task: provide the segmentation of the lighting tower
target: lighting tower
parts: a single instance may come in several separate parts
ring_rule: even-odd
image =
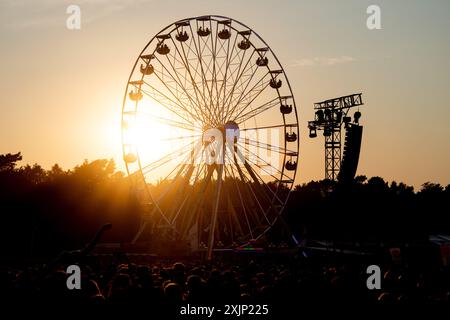
[[[327,100],[320,102],[314,104],[315,114],[314,120],[308,122],[308,127],[310,131],[309,136],[311,138],[317,137],[317,130],[323,131],[325,139],[325,178],[331,180],[346,180],[353,179],[355,174],[358,161],[362,134],[362,126],[359,126],[359,118],[362,116],[358,109],[354,114],[353,120],[348,114],[351,108],[363,105],[360,93]],[[341,157],[341,131],[343,123],[346,130],[346,139],[344,151],[344,157]],[[341,172],[341,161],[349,163],[346,167],[345,172]]]

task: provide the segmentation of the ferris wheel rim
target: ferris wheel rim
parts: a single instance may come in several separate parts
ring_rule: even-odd
[[[259,34],[243,23],[235,19],[219,15],[209,15],[205,16],[198,16],[179,20],[168,25],[157,33],[145,46],[137,57],[130,74],[128,80],[125,90],[122,107],[122,122],[124,118],[125,103],[126,103],[132,77],[143,54],[157,38],[161,34],[167,30],[170,30],[170,34],[177,29],[176,24],[183,22],[197,20],[200,18],[208,18],[212,21],[218,22],[218,19],[223,19],[232,21],[249,30],[269,49],[277,64],[281,70],[289,90],[295,116],[295,126],[296,132],[299,132],[298,110],[289,80],[283,67],[275,53]],[[258,236],[258,238],[265,234],[276,221],[283,211],[288,200],[297,174],[297,167],[293,173],[292,182],[288,187],[289,191],[278,216],[276,216],[272,223]],[[139,166],[139,171],[141,174],[141,178],[145,180],[145,177],[142,170],[143,169],[139,153],[137,153],[137,159]],[[285,168],[283,164],[281,175],[277,187],[277,194],[279,187],[283,184],[282,179]],[[122,129],[122,153],[125,158],[124,138]],[[299,139],[297,139],[296,147],[297,153],[296,158],[299,159]],[[284,114],[283,117],[284,132],[286,135],[286,120]],[[127,174],[130,175],[130,171],[128,163],[126,163]],[[284,137],[284,149],[287,150],[287,142]],[[283,157],[283,163],[286,163],[286,152]],[[277,91],[278,98],[281,98],[278,88]],[[256,48],[252,41],[250,43],[255,50]],[[230,27],[237,32],[239,31],[233,27]],[[146,78],[143,74],[141,79]],[[156,49],[152,51],[155,53]],[[267,67],[269,71],[271,69]]]
[[[122,121],[123,119],[123,114],[126,100],[131,78],[136,67],[142,55],[156,38],[162,33],[173,26],[177,25],[176,24],[188,21],[197,20],[200,18],[216,18],[233,21],[250,30],[252,34],[256,35],[261,42],[269,48],[269,49],[283,73],[290,92],[292,93],[292,88],[286,73],[281,63],[275,53],[271,48],[265,41],[256,31],[240,21],[226,16],[218,15],[200,15],[202,16],[197,16],[178,20],[168,25],[162,29],[152,37],[144,47],[136,59],[129,76],[125,90],[122,106]],[[299,126],[297,106],[295,100],[295,96],[291,93],[291,97],[294,107],[296,126],[297,132],[299,132]],[[296,148],[298,151],[300,146],[299,144],[301,139],[297,139],[297,144]],[[295,180],[297,172],[297,169],[294,174],[293,180]],[[126,165],[127,173],[129,174],[127,163]],[[122,134],[122,145],[124,145],[123,138]],[[123,156],[125,156],[125,152],[123,148]],[[252,42],[250,44],[256,49]],[[173,29],[169,32],[172,33]],[[143,79],[144,75],[140,78]],[[153,53],[157,50],[155,49]],[[281,96],[278,94],[279,98]],[[285,147],[286,150],[286,144]]]

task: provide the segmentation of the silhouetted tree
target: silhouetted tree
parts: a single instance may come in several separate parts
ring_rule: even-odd
[[[359,175],[354,178],[354,182],[358,184],[362,184],[366,182],[367,181],[367,177],[364,175]]]
[[[54,254],[64,249],[78,248],[84,245],[101,225],[110,222],[116,225],[108,235],[106,241],[128,242],[138,227],[141,208],[130,188],[128,181],[121,172],[116,172],[114,161],[102,159],[90,162],[86,161],[72,170],[64,171],[57,163],[48,172],[38,165],[27,165],[17,168],[17,162],[21,160],[21,153],[0,155],[2,166],[0,173],[0,201],[4,230],[1,234],[1,249],[7,255],[22,257],[27,257],[32,247],[35,255],[42,255]]]
[[[30,183],[36,185],[45,182],[47,177],[47,173],[42,167],[37,164],[35,164],[31,166],[27,164],[19,169],[18,173],[23,176],[24,179]]]
[[[129,242],[138,226],[141,213],[149,208],[143,208],[132,191],[127,177],[121,171],[116,171],[114,161],[105,159],[84,162],[71,170],[64,171],[57,163],[48,171],[36,164],[16,167],[22,157],[20,153],[0,155],[0,199],[4,231],[0,234],[3,254],[22,257],[32,249],[33,254],[42,255],[54,254],[62,249],[80,248],[88,241],[99,227],[106,223],[112,223],[114,227],[105,237],[105,241]],[[343,239],[419,239],[435,232],[450,232],[449,218],[446,214],[450,192],[450,185],[444,187],[439,184],[428,182],[424,184],[419,192],[415,193],[413,187],[394,181],[389,184],[381,177],[357,176],[352,184],[341,185],[329,180],[315,181],[295,186],[286,209],[286,219],[290,228],[297,234],[301,234],[316,238]],[[164,207],[171,207],[177,198],[186,194],[173,187],[160,205]],[[149,186],[155,196],[167,192],[170,182],[166,181]],[[229,179],[224,184],[224,190],[237,182]],[[274,240],[286,233],[274,232],[270,235]],[[278,192],[288,192],[283,185]],[[277,185],[269,184],[270,188],[276,189]],[[229,194],[231,200],[238,194]],[[197,199],[189,199],[193,204]]]
[[[22,160],[22,156],[20,152],[19,152],[15,154],[7,153],[9,154],[0,155],[0,172],[3,171],[10,171],[14,170],[18,162]]]
[[[47,175],[50,180],[53,180],[61,177],[67,174],[58,164],[54,164],[51,169],[51,170],[47,172]]]
[[[437,194],[441,193],[444,189],[440,184],[429,182],[425,182],[427,183],[422,184],[422,189],[421,187],[420,193],[422,193],[427,194],[425,193],[432,194]]]

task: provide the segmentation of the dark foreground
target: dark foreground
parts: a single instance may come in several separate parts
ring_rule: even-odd
[[[188,259],[178,261],[153,257],[147,261],[143,258],[135,263],[125,256],[91,256],[78,263],[82,278],[80,290],[69,290],[66,283],[68,276],[66,268],[70,261],[60,261],[54,265],[37,265],[25,268],[3,267],[1,271],[1,283],[3,302],[24,305],[32,303],[42,306],[88,306],[110,311],[119,310],[130,310],[180,319],[233,318],[257,319],[262,318],[272,319],[278,313],[300,314],[304,308],[319,304],[323,306],[334,304],[345,305],[369,304],[374,305],[407,304],[448,304],[450,292],[450,273],[448,268],[438,264],[413,265],[405,262],[395,262],[370,256],[327,255],[299,252],[290,256],[236,255],[229,257],[219,257],[212,263]],[[381,270],[381,289],[369,290],[366,283],[369,276],[366,272],[368,266],[378,262]],[[214,312],[210,313],[206,306],[214,307]],[[252,310],[255,315],[247,314]]]

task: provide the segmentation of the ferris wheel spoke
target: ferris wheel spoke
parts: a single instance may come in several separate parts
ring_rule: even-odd
[[[176,176],[172,179],[171,180],[163,192],[159,194],[158,199],[157,197],[156,202],[160,205],[173,186],[174,185],[178,182],[178,178],[181,174],[186,168],[186,164],[182,162],[179,162],[169,173],[169,174],[160,181],[160,184],[165,181],[168,181],[169,177],[178,169]]]
[[[178,156],[184,155],[186,153],[190,151],[190,147],[192,147],[192,143],[190,143],[169,153],[145,166],[141,168],[142,173],[145,175],[167,163],[172,160],[173,160],[173,157]]]
[[[184,177],[183,177],[185,181],[185,185],[182,190],[185,190],[180,194],[185,194],[184,198],[176,211],[176,213],[171,215],[173,217],[171,221],[173,225],[177,220],[179,216],[186,204],[188,200],[194,192],[194,187],[199,178],[201,173],[206,165],[204,163],[196,166],[192,163],[189,170]],[[197,172],[194,176],[194,180],[192,186],[190,186],[190,180],[196,168],[197,168]],[[203,158],[204,152],[204,148],[202,151],[201,158]],[[177,206],[173,205],[173,212]]]
[[[197,92],[194,87],[194,91],[196,95],[195,100],[194,99],[187,91],[186,85],[178,84],[182,88],[185,93],[185,94],[191,103],[198,117],[204,119],[209,119],[209,117],[205,112],[204,108],[203,108],[199,105],[199,101],[198,97]],[[172,63],[167,55],[166,56],[171,66],[178,78],[181,76],[185,79],[185,83],[186,83],[188,79],[177,71],[175,67]],[[172,38],[171,38],[176,50],[175,50],[179,55],[185,68],[187,68],[187,66],[184,62],[182,57],[178,50],[178,48]],[[176,55],[173,55],[174,59],[178,61],[180,60],[176,59]],[[190,82],[194,82],[195,85],[195,83],[192,78],[193,77],[189,77],[191,78]]]
[[[279,200],[277,201],[281,204],[285,203],[278,197],[278,193],[273,191],[264,181],[264,179],[254,170],[252,170],[255,175],[261,182],[261,184],[263,184],[266,190],[267,190],[272,194],[273,198],[274,199]],[[257,166],[257,167],[265,172],[277,181],[281,180],[280,179],[274,176],[269,172],[266,170],[261,166],[257,164],[252,162],[253,165]],[[269,165],[273,168],[277,170],[282,176],[284,174],[279,170],[266,162]],[[268,200],[271,202],[274,202],[269,200],[270,196],[268,196]],[[289,179],[291,178],[289,177],[288,177]]]
[[[223,109],[223,105],[225,98],[226,89],[228,72],[231,64],[234,50],[236,46],[237,36],[238,38],[238,34],[239,33],[235,32],[234,42],[233,43],[231,53],[229,52],[230,50],[230,44],[231,42],[228,38],[227,43],[226,57],[224,62],[225,66],[225,70],[223,74],[223,79],[219,91],[217,95],[217,109],[221,111],[220,112],[222,115],[224,111]],[[222,91],[223,93],[223,97],[222,95]],[[221,69],[223,66],[222,64]],[[222,96],[221,100],[220,98]]]
[[[224,102],[226,105],[225,109],[227,110],[225,112],[226,116],[229,112],[229,109],[231,106],[235,92],[236,88],[238,85],[243,75],[246,71],[249,64],[253,57],[255,52],[257,51],[253,50],[251,54],[249,56],[241,72],[242,63],[244,59],[245,55],[245,51],[242,55],[238,70],[237,77],[233,80],[233,84],[231,90],[227,94],[226,100]]]
[[[152,210],[149,216],[153,216],[156,212],[158,212],[163,220],[171,227],[170,222],[166,215],[164,214],[162,210],[156,202],[151,192],[148,187],[145,189],[149,198],[154,205]],[[148,221],[146,221],[141,225],[140,229],[134,238],[132,242],[133,243],[135,243],[140,236],[144,230],[146,226]],[[177,232],[178,231],[174,230],[175,231]]]
[[[142,172],[144,176],[166,164],[172,160],[171,158],[166,158],[163,160],[159,161],[152,166],[146,166],[146,168],[142,169]]]
[[[184,130],[193,131],[198,131],[198,129],[188,124],[180,122],[175,120],[162,117],[156,115],[141,111],[131,111],[133,112],[128,112],[123,114],[137,115],[136,116],[148,117],[158,121],[158,123],[164,124],[168,125],[172,127],[176,127]]]
[[[212,34],[208,37],[211,41],[211,46],[208,45],[208,40],[203,41],[204,45],[202,52],[202,55],[206,47],[211,54],[211,58],[206,66],[205,78],[208,78],[207,74],[211,74],[211,81],[210,100],[209,105],[216,119],[216,123],[220,119],[217,108],[215,108],[217,101],[217,83],[216,64],[217,50],[216,52],[217,36],[217,24],[216,27],[216,32],[215,43]],[[211,27],[212,30],[212,26]]]
[[[217,103],[218,95],[218,90],[217,81],[218,83],[217,74],[217,64],[216,66],[217,59],[218,49],[217,51],[218,31],[218,25],[216,22],[215,27],[215,37],[209,37],[211,41],[211,45],[212,51],[211,49],[212,59],[212,82],[211,86],[215,89],[215,94],[213,94],[213,96],[211,100],[211,108],[213,108],[215,114],[218,115],[218,111],[216,107]],[[210,26],[211,24],[211,19],[210,21]],[[212,25],[211,28],[212,30]]]
[[[188,67],[188,71],[192,80],[192,84],[197,92],[201,97],[203,102],[203,105],[207,106],[207,98],[204,93],[204,86],[202,91],[197,84],[198,82],[203,85],[204,81],[202,76],[201,69],[199,72],[199,68],[201,68],[200,62],[197,51],[192,49],[192,42],[194,45],[195,50],[196,48],[195,38],[192,33],[191,38],[191,44],[187,48],[187,53],[184,45],[182,42],[181,47],[186,63]],[[190,53],[194,54],[194,58],[189,58]],[[196,62],[196,65],[191,65],[192,60]],[[199,82],[196,78],[200,77]]]
[[[271,109],[276,106],[279,106],[279,99],[280,98],[276,97],[275,98],[260,105],[247,112],[243,114],[242,113],[247,108],[242,108],[236,115],[233,120],[235,122],[238,124],[242,123],[250,119],[255,117],[260,114]]]
[[[180,185],[185,177],[181,176],[187,167],[188,169],[186,174],[192,174],[192,170],[193,164],[186,165],[185,163],[181,162],[161,181],[167,181],[168,177],[179,168],[180,168],[177,173],[174,179],[171,180],[169,184],[164,191],[159,196],[155,203],[159,207],[161,207],[162,202],[164,199],[174,186],[176,184]],[[171,211],[169,215],[164,215],[171,226],[174,227],[175,218],[170,218],[174,216],[174,210],[169,210]],[[184,189],[190,183],[188,179],[187,182],[181,189],[178,185],[177,188],[179,190]],[[175,202],[178,199],[174,199]],[[172,207],[175,208],[175,206]]]
[[[209,119],[210,122],[209,116],[205,113],[203,109],[199,104],[200,103],[199,94],[202,99],[204,105],[206,105],[205,97],[204,97],[202,93],[198,87],[194,77],[191,71],[189,60],[184,49],[183,42],[181,44],[181,50],[183,54],[183,56],[181,53],[178,47],[172,37],[171,38],[171,39],[178,54],[185,68],[186,72],[189,76],[190,80],[190,84],[192,85],[195,96],[197,102],[196,104],[202,114],[204,119]],[[186,77],[185,78],[187,81]]]
[[[208,88],[208,96],[209,94],[208,103],[209,109],[213,116],[217,125],[217,115],[216,111],[213,107],[214,93],[213,94],[214,86],[214,79],[213,70],[211,70],[211,65],[214,65],[214,56],[213,49],[210,48],[207,40],[201,40],[198,35],[198,41],[201,60],[205,62],[204,68],[202,62],[202,69],[201,67],[202,75],[202,79],[204,79],[205,83],[211,82],[211,86],[207,86]],[[208,52],[205,54],[206,47],[210,52],[211,56],[210,60],[205,58],[209,56]],[[211,74],[211,80],[208,80],[208,74]],[[213,38],[210,35],[209,38]],[[202,45],[202,41],[203,43],[203,48]]]
[[[177,211],[172,215],[173,217],[171,220],[171,224],[174,225],[176,224],[179,219],[181,213],[185,207],[191,194],[193,193],[192,190],[189,190],[186,194],[182,201],[178,206],[174,206],[173,209]],[[177,209],[178,207],[178,211]]]
[[[193,126],[193,121],[188,119],[187,115],[184,113],[184,109],[176,102],[157,89],[151,85],[145,82],[144,84],[152,91],[149,91],[145,89],[140,89],[144,94],[162,106],[171,113],[177,116]]]
[[[237,178],[233,170],[233,165],[231,165],[229,169],[228,169],[230,173],[228,174],[230,175],[232,179],[234,184],[237,191],[241,206],[244,213],[244,215],[245,221],[249,231],[251,238],[253,238],[253,233],[249,218],[247,213],[246,206],[244,203],[243,197],[239,186],[237,182]],[[233,163],[232,160],[231,163]]]
[[[186,218],[187,220],[184,227],[184,236],[189,231],[189,227],[192,226],[192,222],[194,219],[198,219],[199,214],[199,210],[201,209],[204,199],[205,198],[201,195],[205,193],[205,192],[211,180],[214,170],[215,170],[213,166],[207,166],[205,174],[207,176],[203,179],[201,189],[192,197],[200,200],[195,202],[193,210],[192,209],[190,213]]]
[[[148,82],[144,80],[144,84],[148,85],[152,89],[157,92],[168,100],[174,103],[188,115],[192,116],[184,103],[180,99],[177,88],[169,84],[174,83],[178,85],[175,80],[172,80],[172,76],[170,76],[170,79],[164,79],[169,77],[164,74],[164,71],[159,72],[155,69],[153,73],[154,77],[159,80],[159,83],[163,85],[167,94],[159,90],[152,86]]]
[[[184,59],[186,65],[189,70],[191,78],[196,79],[192,82],[196,83],[197,76],[201,77],[201,73],[199,70],[200,62],[198,58],[198,54],[195,46],[195,36],[192,32],[192,28],[190,28],[191,34],[190,39],[188,45],[184,42],[180,42],[181,51],[183,55],[180,54]],[[203,99],[205,98],[198,86],[197,87],[198,92],[202,95]],[[191,62],[196,61],[196,66]],[[189,57],[192,52],[193,58]],[[204,103],[206,103],[206,100],[203,100]],[[178,48],[177,44],[175,48]]]
[[[155,71],[154,74],[156,77],[166,88],[175,99],[177,102],[177,106],[181,108],[183,110],[194,119],[201,121],[199,118],[190,112],[180,99],[171,89],[165,81],[164,81]],[[146,84],[150,86],[150,85],[145,82]]]
[[[189,178],[183,177],[182,178],[181,184],[183,184],[177,188],[176,196],[172,203],[169,218],[170,216],[170,223],[175,226],[178,217],[180,213],[184,208],[191,193],[191,191],[189,187]],[[187,173],[187,175],[192,172],[194,166],[190,164],[190,167]]]
[[[194,101],[190,94],[186,91],[185,85],[182,84],[182,80],[180,79],[180,75],[173,64],[168,55],[166,55],[167,60],[173,71],[176,76],[177,80],[172,73],[165,66],[157,57],[155,57],[157,60],[163,67],[173,80],[183,91],[187,98],[190,102],[195,113],[197,117],[197,119],[203,117],[197,112],[202,109],[198,106],[197,101]],[[180,99],[178,93],[177,95],[178,99]],[[177,91],[179,90],[174,89]]]
[[[281,180],[274,176],[270,173],[265,170],[260,166],[257,163],[245,158],[237,147],[236,152],[241,159],[243,159],[242,161],[244,162],[244,166],[251,176],[255,183],[259,184],[259,185],[263,184],[280,202],[282,202],[277,196],[277,192],[273,192],[273,190],[265,183],[263,178],[254,170],[251,167],[249,163],[250,163],[256,166],[267,173],[267,174],[275,179],[275,181]],[[268,165],[279,172],[281,175],[282,178],[284,173],[280,171],[269,163],[262,159],[257,155],[253,153],[245,147],[238,144],[238,146],[257,157],[263,161]],[[266,196],[268,201],[271,202],[270,197],[265,193],[264,193]]]
[[[226,101],[223,102],[228,102],[232,96],[235,89],[240,79],[245,72],[245,71],[253,56],[255,52],[255,50],[253,50],[251,54],[249,56],[244,65],[244,68],[242,68],[243,63],[247,54],[247,50],[241,50],[242,54],[240,56],[239,51],[235,58],[239,58],[239,64],[238,66],[232,74],[230,74],[231,78],[233,84],[231,89],[230,92],[228,92]],[[236,78],[233,77],[233,74],[236,74]]]
[[[223,88],[226,88],[227,77],[227,73],[230,61],[230,45],[231,41],[228,39],[219,41],[219,23],[216,23],[216,33],[214,49],[214,73],[213,71],[215,82],[214,80],[216,90],[215,95],[215,101],[213,101],[215,107],[216,113],[218,115],[219,119],[223,121],[224,120],[220,118],[223,113],[223,108],[221,108],[221,102],[223,102],[221,99]],[[223,61],[220,65],[217,63],[217,59],[223,59]],[[238,34],[239,33],[235,32],[235,43],[237,39]],[[219,80],[221,83],[220,88],[218,85]],[[217,79],[219,74],[221,80]],[[234,50],[234,44],[233,46],[232,53]],[[217,44],[219,42],[219,49]],[[226,43],[226,48],[224,47]]]
[[[171,72],[162,61],[162,60],[155,56],[155,58],[162,67],[170,77],[171,78],[171,82],[174,82],[177,86],[181,88],[186,96],[190,101],[192,100],[191,96],[187,93],[185,88],[186,84],[183,84],[183,80],[179,77],[181,77],[184,79],[184,83],[186,83],[186,79],[183,75],[179,73],[174,65],[176,62],[180,63],[175,54],[169,54],[165,55],[166,59],[172,70]],[[171,59],[175,60],[174,61],[173,63]],[[172,42],[174,42],[173,40],[172,38]]]
[[[183,136],[179,136],[167,138],[161,139],[161,141],[168,141],[179,140],[188,139],[197,138],[203,135],[200,134],[198,135],[193,135]]]
[[[254,140],[247,138],[240,138],[240,140],[244,140],[244,144],[251,146],[254,146],[259,148],[263,148],[270,151],[276,152],[282,154],[286,154],[290,156],[297,156],[297,152],[290,150],[280,146],[265,143]]]
[[[223,82],[224,84],[223,91],[223,95],[221,103],[222,107],[222,111],[223,113],[228,98],[228,94],[231,89],[227,91],[227,86],[229,82],[231,87],[232,88],[235,83],[235,75],[237,79],[238,74],[239,76],[240,69],[243,59],[245,55],[245,51],[240,52],[235,50],[236,43],[238,34],[236,34],[235,40],[233,46],[232,52],[230,57],[228,60],[226,67],[226,75]],[[236,55],[233,56],[234,50]],[[239,60],[236,63],[235,60]],[[236,66],[233,69],[232,66]]]
[[[167,181],[172,174],[178,169],[176,168],[181,168],[177,173],[175,177],[175,179],[181,175],[185,168],[190,166],[194,164],[190,161],[190,158],[192,158],[196,148],[191,142],[190,146],[191,146],[190,153],[187,154],[184,159],[177,164],[164,178],[159,181],[162,182]]]
[[[218,165],[217,174],[217,183],[215,193],[215,198],[212,217],[210,230],[208,242],[208,259],[211,260],[212,256],[212,251],[214,246],[216,227],[218,216],[219,207],[220,199],[222,191],[223,178],[222,177],[224,168],[224,164],[220,164]]]
[[[257,167],[276,180],[278,180],[278,178],[268,171],[266,170],[256,162],[253,161],[249,159],[246,159],[246,161],[252,164]],[[260,158],[254,153],[250,151],[246,148],[242,146],[241,146],[243,149],[257,157],[262,160],[261,158]],[[260,176],[255,173],[257,172],[253,170],[253,174],[254,172],[262,182],[263,180]],[[266,163],[271,167],[275,169],[281,173],[281,171],[277,170],[278,169],[274,167],[266,162],[264,163]]]
[[[240,50],[242,51],[235,50],[237,40],[238,36],[238,32],[236,34],[232,50],[232,52],[228,60],[227,66],[228,70],[232,71],[230,70],[232,65],[236,66],[233,71],[229,73],[229,76],[225,78],[227,83],[230,82],[234,85],[235,81],[240,73],[240,72],[246,51]],[[233,54],[234,51],[234,56]]]
[[[254,185],[258,186],[258,183],[253,182],[253,178],[249,176],[249,173],[242,170],[241,170],[240,166],[236,163],[235,164],[239,174],[247,187],[249,191],[249,196],[252,197],[257,205],[257,208],[263,215],[267,223],[271,223],[268,220],[267,216],[265,215],[265,211],[257,195],[260,194],[260,190],[254,190]],[[254,220],[257,224],[259,228],[264,226],[263,222],[264,218],[257,214],[257,211],[252,210],[251,212]]]
[[[270,73],[266,73],[250,90],[245,93],[246,87],[242,93],[239,99],[234,105],[230,112],[227,113],[227,116],[232,116],[235,111],[239,108],[239,106],[244,99],[248,99],[249,100],[246,105],[245,105],[240,109],[244,110],[268,87],[270,82],[270,80],[269,80],[264,83],[264,81],[266,77]]]
[[[296,128],[298,125],[295,123],[291,123],[289,124],[284,124],[268,126],[253,127],[249,128],[243,128],[238,130],[243,131],[261,130],[275,128],[284,128],[282,127],[289,128]]]
[[[206,96],[205,93],[205,88],[207,92],[209,97],[208,100],[208,104],[206,105],[211,105],[212,98],[212,94],[211,89],[208,84],[208,83],[203,62],[204,60],[203,53],[204,49],[204,47],[202,51],[200,37],[197,33],[197,41],[196,43],[195,38],[194,34],[195,34],[192,29],[192,26],[190,25],[191,34],[193,35],[192,37],[197,54],[196,55],[198,59],[200,67],[202,83],[203,85],[203,95]],[[197,20],[197,30],[198,28],[198,22]],[[214,119],[216,115],[213,115]]]
[[[196,47],[195,36],[194,34],[191,34],[191,39],[189,45],[184,45],[184,43],[180,44],[187,63],[191,66],[191,71],[195,72],[191,75],[195,78],[197,83],[197,77],[201,78],[202,74],[200,70],[199,70],[201,67],[200,63],[200,59],[198,57],[198,52]],[[203,93],[203,90],[202,90],[198,92],[202,92],[202,96],[205,98],[204,103],[206,103],[206,98]],[[189,58],[190,54],[191,52],[193,56],[193,58]],[[195,60],[196,64],[192,64]],[[200,79],[200,82],[202,82],[202,79]],[[191,31],[192,33],[192,28]]]
[[[290,180],[291,178],[265,160],[260,157],[255,153],[251,151],[243,145],[238,143],[238,145],[248,152],[250,154],[256,157],[260,160],[264,162],[267,166],[269,166],[275,170],[280,174],[281,174],[281,177],[284,177]],[[250,157],[245,161],[251,162],[251,163],[267,173],[269,175],[276,180],[278,180],[278,178],[274,176],[262,167],[255,162],[256,161],[251,161]]]
[[[244,166],[249,174],[256,185],[258,189],[255,194],[260,194],[264,195],[265,200],[267,209],[265,210],[261,207],[262,212],[268,224],[268,227],[272,225],[271,221],[270,220],[267,215],[268,215],[270,211],[275,210],[274,205],[274,199],[273,197],[271,201],[269,194],[266,191],[268,187],[268,189],[273,192],[270,188],[270,187],[265,184],[263,180],[261,186],[261,184],[258,179],[258,175],[256,173],[251,167],[251,166],[244,162]],[[265,190],[262,186],[263,185],[266,187],[266,189]],[[262,198],[261,201],[263,200]]]
[[[236,214],[235,206],[231,197],[230,187],[229,184],[225,184],[227,185],[224,185],[224,195],[226,196],[227,200],[226,199],[227,203],[228,220],[231,238],[231,240],[232,244],[235,240],[234,237],[237,232],[238,236],[238,237],[242,237],[245,235],[243,229],[243,227],[237,213]],[[226,171],[226,167],[224,167],[225,169]]]
[[[144,80],[141,80],[139,85],[133,84],[137,91],[144,94],[160,105],[173,114],[177,116],[187,122],[193,125],[192,121],[186,118],[186,116],[184,113],[183,107],[179,106],[178,103],[173,100],[150,84]],[[135,104],[137,110],[138,103],[136,100]],[[178,108],[170,108],[173,106]],[[147,86],[149,90],[145,89]],[[174,111],[177,110],[177,112]]]
[[[253,188],[251,180],[254,180],[255,185],[259,185],[259,181],[257,179],[254,175],[250,178],[245,176],[246,175],[240,166],[238,162],[238,158],[237,155],[239,155],[240,161],[244,163],[244,167],[245,165],[245,159],[242,155],[238,149],[237,149],[234,155],[233,163],[241,179],[245,184],[246,185],[249,192],[249,194],[256,202],[257,206],[263,214],[267,222],[270,223],[260,202]],[[255,213],[254,213],[252,209],[250,212],[253,213],[255,220],[260,227],[262,224],[262,218]],[[248,170],[246,172],[250,173]]]
[[[243,53],[243,55],[239,58],[241,59],[236,77],[232,79],[233,85],[231,89],[226,98],[226,103],[227,113],[229,112],[229,108],[233,105],[233,101],[237,98],[235,96],[244,91],[244,82],[243,77],[250,78],[253,73],[254,62],[252,63],[253,58],[257,50],[253,49],[250,54]],[[241,88],[237,94],[236,89]],[[243,63],[245,59],[245,65]],[[253,72],[249,73],[249,70]]]
[[[247,182],[248,187],[253,197],[256,202],[261,213],[263,213],[264,218],[267,223],[270,224],[270,220],[268,218],[262,205],[260,200],[257,195],[258,194],[258,190],[254,190],[253,182],[256,186],[260,186],[259,181],[255,178],[251,172],[247,170],[247,174],[249,174],[249,175],[246,180]],[[242,174],[246,177],[243,170],[241,170]],[[258,224],[262,225],[262,223],[260,219]],[[237,163],[236,166],[240,166]],[[246,167],[244,163],[244,167],[246,168],[248,165]]]
[[[229,94],[231,91],[235,82],[235,76],[237,77],[239,73],[243,57],[245,56],[245,52],[240,52],[236,51],[236,55],[232,58],[230,58],[227,67],[226,72],[226,76],[223,82],[223,91],[219,109],[222,115],[222,121],[224,121],[224,116],[229,98]],[[232,63],[237,59],[240,61],[238,62]],[[232,68],[232,66],[233,65],[236,67]]]
[[[215,63],[216,71],[216,75],[215,79],[217,79],[217,82],[222,82],[222,86],[225,79],[226,79],[224,70],[223,70],[226,65],[228,61],[228,58],[230,42],[228,40],[219,42],[219,45],[217,45],[218,37],[217,35],[216,39],[215,52],[216,61],[219,57],[223,59],[222,63],[219,64],[219,62]],[[220,94],[220,89],[217,87],[218,83],[216,83],[216,104],[218,104],[217,98],[219,98]],[[227,43],[226,50],[225,47],[225,43]],[[223,56],[220,55],[221,51]]]
[[[243,87],[236,103],[236,98],[232,98],[229,105],[234,107],[238,105],[245,98],[247,94],[245,94],[246,91],[252,81],[254,76],[258,70],[258,66],[253,62],[254,63],[250,64],[250,68],[251,74],[246,75],[248,79],[246,81],[240,80],[241,82],[241,86]],[[260,81],[258,81],[252,89],[256,87],[265,77],[268,73],[266,73],[262,78]]]

